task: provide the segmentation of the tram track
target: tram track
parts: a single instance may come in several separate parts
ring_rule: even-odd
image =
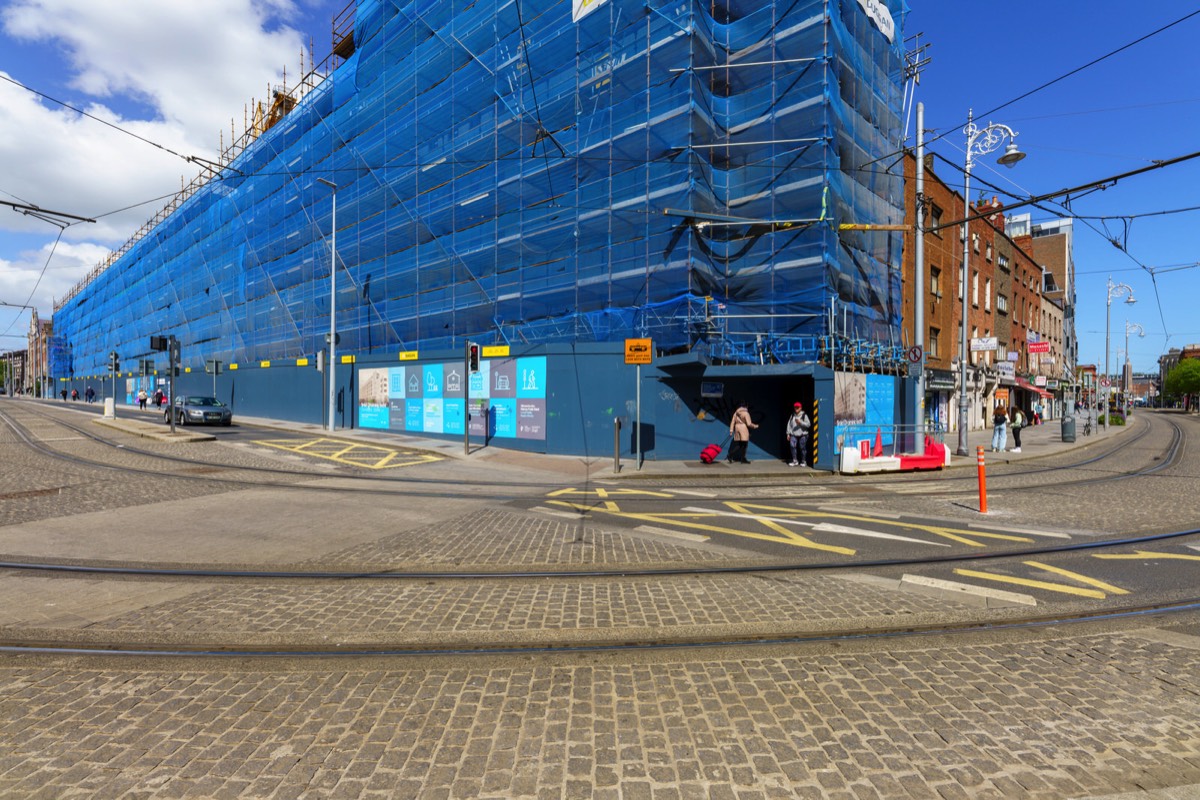
[[[142,610],[131,600],[130,617],[73,628],[11,624],[0,628],[0,653],[55,656],[177,657],[190,659],[487,656],[619,651],[663,651],[682,648],[761,647],[954,634],[1086,623],[1200,611],[1200,599],[1179,588],[1173,598],[1158,592],[1156,602],[1115,598],[1087,607],[1067,601],[1039,614],[1012,609],[944,614],[931,622],[913,615],[897,624],[881,624],[877,614],[849,614],[832,624],[806,624],[801,615],[788,615],[784,623],[765,615],[737,623],[532,625],[468,631],[445,619],[431,627],[420,618],[428,612],[420,604],[404,605],[402,614],[379,628],[358,621],[347,598],[409,596],[508,597],[550,590],[565,607],[583,606],[585,598],[679,589],[680,581],[699,596],[752,597],[765,591],[803,596],[809,582],[836,581],[867,570],[896,574],[944,564],[998,563],[1090,552],[1123,551],[1182,544],[1200,537],[1200,529],[1081,541],[1019,549],[960,552],[934,557],[801,562],[748,556],[736,562],[569,568],[473,568],[447,560],[443,569],[321,569],[346,555],[325,556],[319,564],[291,569],[241,569],[94,560],[7,559],[0,566],[9,577],[41,579],[44,592],[71,591],[69,581],[141,581],[173,586],[182,598]],[[1181,461],[1186,441],[1182,427],[1170,419],[1171,437],[1161,450],[1115,475],[1049,482],[1053,486],[1073,486],[1155,474]],[[39,455],[131,473],[129,463],[109,463],[56,450],[5,414],[4,420],[23,445]],[[1114,457],[1152,433],[1148,425],[1114,447],[1069,464],[1038,468],[1041,473],[1064,473]],[[266,636],[256,618],[258,597],[280,600],[280,616],[293,622]],[[167,477],[247,487],[295,488],[289,484],[187,473]],[[184,468],[256,472],[255,468],[170,456],[169,461]],[[286,616],[326,603],[334,623],[309,623],[307,615]],[[305,480],[330,478],[329,473],[266,468]],[[427,494],[440,479],[420,479],[418,495]],[[387,492],[374,476],[362,476],[370,491]],[[682,611],[690,601],[667,592],[674,609]],[[163,476],[163,468],[143,467],[133,474]],[[136,456],[158,460],[161,455],[145,449]],[[338,483],[353,485],[356,476],[338,475]],[[507,499],[511,492],[488,491],[483,494]],[[852,479],[827,482],[831,486],[861,483]],[[221,603],[232,592],[242,605]],[[182,612],[188,621],[162,623]],[[544,488],[545,484],[517,485],[517,489]],[[107,441],[106,447],[129,450]]]
[[[656,630],[652,636],[641,636],[641,631],[613,630],[603,637],[587,632],[542,631],[521,640],[496,641],[495,637],[434,637],[418,643],[348,641],[330,644],[265,642],[260,644],[162,641],[129,638],[123,641],[79,637],[66,641],[34,636],[18,638],[0,628],[0,654],[20,656],[115,656],[127,658],[156,657],[200,659],[291,659],[503,656],[728,648],[754,648],[888,639],[894,640],[1094,624],[1102,622],[1180,615],[1200,611],[1200,597],[1190,597],[1168,601],[1084,610],[1064,610],[1046,614],[1026,614],[980,619],[948,619],[936,623],[793,630],[772,629],[757,631],[740,626],[741,634],[731,631],[718,635],[693,634],[672,630]]]
[[[276,467],[253,467],[175,456],[118,443],[44,412],[32,411],[34,415],[63,427],[92,442],[118,451],[185,467],[184,471],[168,473],[173,478],[249,488],[291,488],[309,491],[372,493],[402,486],[412,494],[443,498],[454,496],[457,490],[422,491],[420,487],[444,486],[454,479],[369,475]],[[978,478],[964,469],[961,474],[941,473],[933,479],[927,474],[866,479],[861,476],[818,477],[797,482],[795,476],[766,480],[738,480],[740,489],[767,489],[800,484],[807,489],[849,490],[882,489],[919,483],[927,485],[928,495],[950,495],[969,491]],[[1089,468],[1120,455],[1152,433],[1151,425],[1146,426],[1087,458],[1056,465],[1032,466],[1027,460],[1015,465],[994,465],[988,477],[992,482],[990,492],[1001,493],[1011,488],[1004,484],[1009,478],[1022,481]],[[1182,428],[1173,418],[1163,417],[1173,432],[1164,455],[1135,470],[1123,469],[1104,474],[1058,481],[1041,481],[1041,486],[1057,488],[1079,487],[1154,475],[1178,463],[1186,441]],[[103,470],[118,470],[124,473],[163,477],[162,470],[123,465],[68,454],[32,439],[27,428],[2,411],[1,418],[30,449],[45,456]],[[471,481],[475,491],[496,490],[489,498],[500,502],[516,499],[520,490],[576,486],[581,481],[506,481],[482,479]],[[207,470],[253,473],[316,480],[338,479],[337,487],[324,487],[317,483],[293,484],[220,476]],[[657,477],[636,480],[638,486],[694,484],[695,479],[667,480]],[[607,485],[616,482],[607,476],[593,476],[586,482]],[[621,485],[633,483],[623,478]]]

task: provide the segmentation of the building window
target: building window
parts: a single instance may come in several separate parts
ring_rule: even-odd
[[[1008,305],[1007,296],[998,293],[996,301],[997,312],[1008,314]]]
[[[931,227],[935,229],[940,228],[943,214],[943,210],[936,206],[931,204],[929,211],[929,218],[928,227]],[[941,230],[934,230],[933,233],[940,237],[942,234]]]
[[[1009,261],[1007,257],[1008,256],[1000,255],[997,260],[998,265],[1001,269],[1008,270],[1009,268]]]
[[[940,283],[940,269],[935,267],[931,267],[930,272],[930,293],[935,297],[940,299],[942,295]]]
[[[960,266],[958,278],[958,291],[957,295],[960,302],[964,295],[965,270],[964,266]]]
[[[979,254],[980,250],[980,238],[978,234],[972,234],[972,249],[975,254]]]
[[[972,272],[971,289],[971,294],[972,304],[977,307],[979,303],[979,272]]]
[[[929,331],[928,357],[935,358],[939,357],[939,343],[940,329],[931,327]]]
[[[985,283],[985,310],[990,311],[992,306],[991,298],[992,290],[992,279],[988,278]]]

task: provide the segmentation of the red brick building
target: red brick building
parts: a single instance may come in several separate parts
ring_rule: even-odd
[[[957,429],[960,388],[957,361],[961,348],[962,290],[968,293],[967,336],[978,348],[967,354],[967,389],[969,426],[974,429],[989,426],[991,409],[999,403],[1030,408],[1037,400],[1047,401],[1048,395],[1027,380],[1039,371],[1040,355],[1028,353],[1028,341],[1043,337],[1042,269],[1034,259],[1028,235],[1015,241],[1005,233],[1004,211],[996,199],[972,209],[972,213],[996,209],[994,214],[970,222],[969,272],[964,280],[960,266],[963,252],[962,225],[948,225],[965,217],[963,198],[933,171],[933,159],[927,159],[924,188],[926,207],[924,246],[925,275],[923,296],[915,299],[915,157],[905,158],[906,198],[906,225],[902,274],[904,297],[902,331],[906,342],[915,342],[915,301],[923,302],[926,353],[925,420],[948,431]]]

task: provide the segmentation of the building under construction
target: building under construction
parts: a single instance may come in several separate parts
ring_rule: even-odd
[[[735,387],[758,398],[822,397],[820,370],[885,373],[898,369],[901,238],[903,175],[887,168],[902,148],[903,0],[573,0],[488,0],[472,3],[360,0],[335,30],[334,59],[290,90],[280,91],[220,163],[74,290],[55,310],[51,374],[77,382],[105,374],[113,351],[128,365],[150,357],[149,336],[172,335],[181,342],[184,381],[205,381],[204,364],[225,364],[216,390],[244,411],[300,419],[324,419],[323,393],[315,367],[335,318],[339,423],[451,434],[467,423],[445,404],[436,431],[403,403],[414,369],[461,363],[465,342],[475,342],[545,371],[541,413],[587,427],[586,396],[621,417],[634,384],[618,355],[626,338],[651,339],[655,361],[646,379],[671,383],[681,419],[696,418],[701,383],[728,382],[719,397],[732,404]],[[667,456],[712,436],[663,419],[650,449]],[[585,436],[543,420],[539,433],[513,436],[552,451],[578,451]],[[579,408],[567,413],[552,406],[568,394]],[[438,398],[450,404],[450,365]],[[462,383],[463,406],[479,393]]]

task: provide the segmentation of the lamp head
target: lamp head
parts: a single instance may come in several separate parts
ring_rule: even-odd
[[[998,159],[998,163],[1010,168],[1027,156],[1026,154],[1020,151],[1014,140],[1013,142],[1011,139],[1006,148],[1005,154]]]
[[[1137,302],[1136,298],[1130,294],[1125,301],[1125,303],[1131,305]]]

